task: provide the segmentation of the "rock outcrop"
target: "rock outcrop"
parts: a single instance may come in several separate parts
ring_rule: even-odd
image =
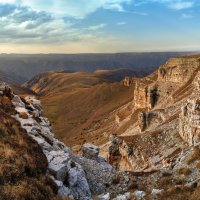
[[[126,76],[128,77],[125,77],[122,81],[123,85],[127,87],[129,87],[134,84],[135,80],[134,82],[134,78],[130,77]]]
[[[158,100],[159,96],[157,89],[157,86],[150,86],[146,84],[139,81],[137,81],[135,85],[134,93],[134,97],[133,104],[134,109],[142,109],[147,108],[145,109],[151,110],[156,104]]]
[[[165,82],[171,82],[184,84],[185,83],[190,79],[196,69],[198,69],[200,65],[200,63],[199,59],[195,58],[173,58],[171,59],[159,68],[158,73],[158,81]]]
[[[98,159],[99,153],[99,149],[100,151],[99,147],[96,146],[91,144],[84,144],[82,148],[83,156],[84,157],[86,158],[95,160]]]
[[[188,102],[182,107],[182,111],[179,117],[179,132],[181,136],[189,145],[194,146],[199,145],[200,143],[200,99],[196,99],[194,100],[188,100]]]
[[[82,167],[77,163],[73,161],[73,156],[69,148],[67,147],[61,142],[55,138],[53,133],[52,133],[50,124],[47,118],[42,116],[42,111],[40,102],[33,97],[27,97],[24,102],[17,96],[13,94],[12,102],[15,107],[17,113],[14,117],[21,123],[22,128],[24,128],[31,137],[41,146],[44,153],[47,158],[48,162],[48,174],[51,175],[58,187],[58,194],[61,196],[70,196],[76,199],[83,199],[87,200],[92,198],[89,186],[86,177],[85,173]],[[20,118],[22,112],[27,114],[28,118]]]

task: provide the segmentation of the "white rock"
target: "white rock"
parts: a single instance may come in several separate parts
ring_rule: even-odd
[[[70,189],[66,187],[64,185],[62,186],[58,189],[58,196],[63,197],[68,197],[72,194],[71,193]]]
[[[134,194],[138,200],[142,199],[145,195],[146,195],[144,191],[135,191]]]
[[[165,190],[162,189],[153,189],[151,193],[153,196],[156,196],[160,194]]]
[[[61,164],[55,165],[50,163],[48,169],[49,167],[49,170],[50,174],[54,176],[57,180],[62,181],[64,181],[67,173],[68,171],[67,166],[65,164]]]
[[[15,95],[14,96],[12,100],[12,102],[14,106],[24,108],[25,106],[25,105],[21,100],[19,96]]]
[[[71,166],[72,161],[74,158],[69,148],[55,138],[53,133],[51,132],[51,128],[50,123],[48,119],[42,116],[42,108],[39,100],[37,100],[33,97],[27,97],[26,99],[30,104],[25,105],[18,96],[14,96],[12,102],[15,107],[16,111],[20,112],[24,112],[28,113],[27,107],[32,109],[36,116],[40,118],[40,122],[36,121],[32,116],[28,114],[30,119],[23,119],[19,118],[18,114],[13,117],[21,123],[21,125],[27,132],[41,147],[48,160],[48,173],[54,177],[53,179],[58,186],[59,187],[58,192],[59,196],[68,197],[72,195],[74,199],[91,200],[91,194],[84,170],[82,168],[78,163],[74,164],[77,166]],[[66,181],[70,182],[68,187],[62,183]]]
[[[118,195],[116,198],[116,200],[130,200],[131,196],[131,194],[132,193],[128,192],[122,195]]]
[[[97,198],[100,200],[110,200],[110,194],[108,192],[107,194],[101,195]]]
[[[97,146],[90,144],[84,144],[82,147],[83,156],[89,159],[97,159],[99,154],[99,150],[100,150]]]

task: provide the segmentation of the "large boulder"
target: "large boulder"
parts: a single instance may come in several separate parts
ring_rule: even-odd
[[[82,147],[83,157],[90,159],[96,160],[97,159],[99,154],[99,149],[100,151],[99,147],[96,146],[91,144],[84,144]]]

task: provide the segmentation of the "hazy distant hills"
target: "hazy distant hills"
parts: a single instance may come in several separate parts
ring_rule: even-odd
[[[26,79],[20,76],[21,75],[16,75],[15,73],[9,72],[11,73],[3,71],[0,70],[0,81],[1,81],[14,84],[19,84],[23,83]]]
[[[177,55],[190,54],[187,52],[165,52],[161,53],[127,53],[105,54],[46,54],[48,55],[41,54],[34,55],[12,54],[0,54],[0,70],[10,74],[14,74],[20,77],[20,81],[29,80],[37,74],[49,71],[69,70],[78,71],[94,71],[100,69],[104,69],[108,70],[113,69],[126,68],[131,69],[138,72],[138,71],[143,73],[148,74],[153,71],[161,64],[171,57]]]

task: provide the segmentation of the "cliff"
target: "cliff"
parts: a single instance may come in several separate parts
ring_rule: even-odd
[[[168,61],[163,65],[159,68],[158,73],[158,81],[169,82],[181,83],[182,84],[186,83],[193,74],[195,70],[199,69],[200,65],[200,59],[198,58],[187,57],[185,58],[173,58]]]

